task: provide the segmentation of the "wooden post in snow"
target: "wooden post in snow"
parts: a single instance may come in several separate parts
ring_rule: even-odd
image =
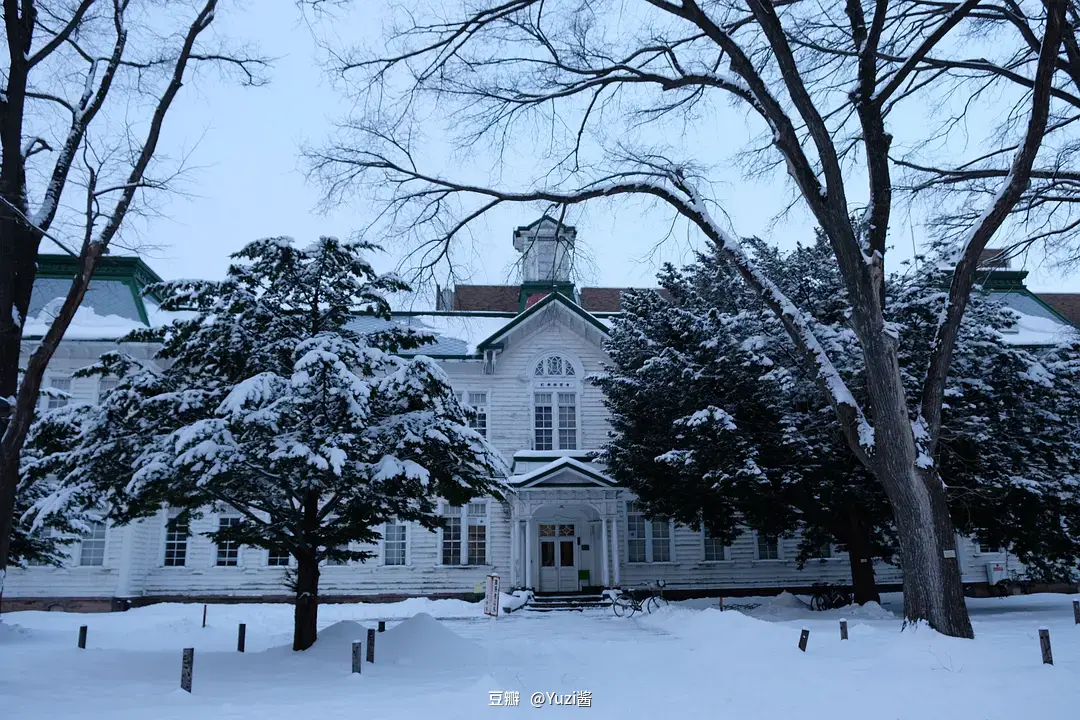
[[[1074,621],[1075,624],[1080,625],[1080,600],[1074,600],[1072,604],[1073,607]]]
[[[375,663],[375,639],[376,631],[373,629],[368,629],[367,634],[367,648],[366,659],[370,663]]]
[[[79,630],[78,643],[78,648],[82,649],[86,649],[86,642],[87,636],[88,626],[81,626]]]
[[[359,674],[362,672],[362,663],[363,659],[362,654],[362,649],[363,643],[360,641],[354,641],[352,644],[352,654],[351,658],[352,662],[352,673]]]
[[[238,629],[237,651],[242,653],[245,652],[246,628],[246,624],[240,623]]]
[[[1050,639],[1049,630],[1045,628],[1041,628],[1039,631],[1040,646],[1041,648],[1043,664],[1053,665],[1053,659]]]
[[[841,640],[848,640],[848,627],[846,619],[840,619],[840,634]]]
[[[206,627],[207,611],[207,604],[204,604],[202,616],[202,627],[204,628]]]
[[[806,651],[807,644],[810,631],[807,629],[802,629],[799,642],[799,649],[804,652]]]
[[[185,648],[183,652],[180,688],[190,693],[192,690],[194,648]]]
[[[720,597],[719,606],[721,611],[724,611],[724,597],[722,596]]]
[[[379,622],[378,620],[378,632],[381,632],[380,633],[385,631],[385,626],[386,624],[384,620],[380,620]]]

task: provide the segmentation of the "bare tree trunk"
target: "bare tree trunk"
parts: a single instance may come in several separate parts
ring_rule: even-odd
[[[297,575],[295,591],[294,630],[293,651],[308,650],[317,640],[318,585],[320,573],[318,563],[312,552],[306,551],[297,554]]]
[[[849,506],[846,513],[849,524],[847,545],[851,572],[854,602],[860,605],[870,602],[880,602],[880,597],[876,585],[870,529],[864,521],[861,511],[856,506]]]

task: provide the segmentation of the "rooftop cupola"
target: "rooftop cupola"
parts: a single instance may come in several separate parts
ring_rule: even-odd
[[[543,283],[549,285],[559,285],[572,282],[572,262],[576,232],[576,228],[562,224],[546,215],[531,224],[517,229],[514,234],[514,248],[522,253],[521,270],[523,283]]]

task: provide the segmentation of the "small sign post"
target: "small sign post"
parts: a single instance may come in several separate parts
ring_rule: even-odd
[[[192,688],[193,664],[194,654],[194,648],[184,648],[182,656],[181,689],[191,694]]]
[[[237,651],[241,653],[245,652],[246,636],[246,624],[240,623],[238,628]]]
[[[801,632],[798,646],[801,651],[805,652],[810,632],[808,629],[802,629]]]
[[[206,627],[207,611],[207,606],[208,605],[204,604],[202,616],[202,627],[204,628]]]
[[[848,624],[846,619],[840,619],[840,634],[841,640],[848,640]]]
[[[487,577],[484,612],[487,615],[498,618],[499,610],[500,586],[500,577],[496,574],[489,574]]]
[[[375,663],[375,643],[376,631],[373,629],[367,629],[367,646],[366,659],[368,663]]]
[[[352,673],[360,674],[362,671],[363,650],[362,652],[363,643],[360,641],[354,641],[352,644]]]
[[[85,649],[87,636],[88,626],[81,626],[79,630],[78,641],[78,647],[81,649]]]
[[[1080,601],[1074,600],[1072,604],[1074,617],[1074,622],[1076,625],[1080,625]]]
[[[1045,628],[1041,628],[1039,631],[1040,646],[1042,655],[1043,664],[1054,665],[1050,639],[1049,630]]]

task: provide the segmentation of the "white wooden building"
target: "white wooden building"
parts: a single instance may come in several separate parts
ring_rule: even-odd
[[[796,567],[797,538],[767,538],[748,531],[727,548],[696,529],[647,518],[638,511],[633,494],[615,483],[588,457],[605,442],[608,427],[600,391],[586,379],[605,359],[603,344],[611,318],[619,310],[621,289],[575,287],[569,266],[575,232],[544,218],[514,232],[514,244],[523,254],[523,282],[514,286],[461,286],[441,292],[434,311],[395,314],[394,322],[432,330],[439,340],[424,351],[439,361],[466,402],[478,409],[477,425],[513,465],[512,492],[502,501],[482,498],[464,507],[444,507],[444,529],[432,532],[410,523],[384,526],[375,561],[324,566],[320,584],[323,601],[398,598],[409,596],[468,597],[478,593],[488,573],[500,574],[504,588],[529,588],[539,592],[566,593],[665,580],[668,593],[727,595],[806,588],[817,582],[848,582],[850,575],[847,556],[835,551]],[[291,560],[254,547],[215,546],[203,533],[234,520],[229,514],[211,514],[182,527],[164,509],[155,517],[123,527],[101,525],[72,546],[65,566],[11,569],[5,587],[4,608],[108,609],[165,600],[287,600],[282,571]],[[96,277],[86,302],[50,368],[45,385],[69,392],[74,401],[95,402],[104,388],[97,379],[72,379],[72,373],[116,346],[114,340],[133,328],[162,321],[152,298],[140,298],[139,289],[158,278],[136,258],[110,258]],[[1002,296],[1023,313],[1021,344],[1038,344],[1073,328],[1066,317],[1033,294],[1012,288]],[[43,332],[50,299],[63,295],[71,268],[59,257],[41,262],[25,347],[27,353]],[[1008,555],[964,540],[960,542],[959,558],[965,583],[987,583],[988,564],[1009,565]],[[898,568],[877,563],[878,582],[887,586],[901,581]],[[153,347],[126,347],[127,351],[150,357]],[[356,322],[374,327],[381,322],[365,317]],[[65,400],[43,399],[43,407]]]

